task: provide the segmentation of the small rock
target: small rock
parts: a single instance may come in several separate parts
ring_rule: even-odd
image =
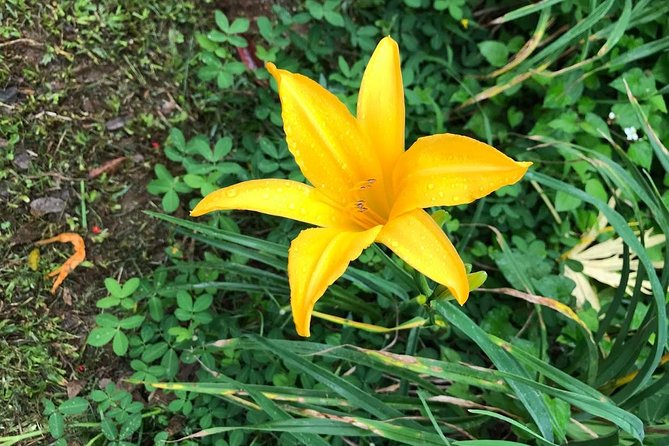
[[[8,104],[12,104],[10,103],[16,102],[17,98],[18,90],[16,87],[13,86],[5,89],[0,89],[0,102],[1,102]]]
[[[24,171],[29,169],[31,165],[32,161],[32,156],[26,151],[19,151],[15,156],[13,162],[16,168],[20,171]]]
[[[107,130],[112,131],[118,130],[124,127],[125,123],[131,118],[128,116],[122,116],[110,120],[105,123]]]
[[[30,211],[33,216],[38,217],[46,214],[53,213],[60,213],[65,209],[66,203],[65,201],[59,198],[51,197],[43,197],[33,200],[30,204]]]
[[[166,100],[162,102],[161,108],[161,112],[165,115],[170,115],[173,111],[177,109],[178,106],[175,101],[171,100]]]

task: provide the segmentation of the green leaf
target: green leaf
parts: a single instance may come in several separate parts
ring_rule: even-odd
[[[191,295],[187,292],[182,290],[177,292],[176,299],[177,304],[179,308],[188,311],[193,311],[193,301]]]
[[[189,310],[185,310],[181,308],[178,308],[174,310],[174,314],[176,318],[180,321],[188,321],[192,319],[193,315],[193,313]]]
[[[500,17],[495,20],[491,23],[498,24],[504,23],[515,20],[540,11],[546,8],[548,8],[555,4],[561,3],[566,0],[543,0],[538,2],[528,5],[519,8],[507,13]]]
[[[165,193],[161,202],[163,210],[168,213],[175,212],[179,205],[179,198],[177,193],[172,189]]]
[[[134,329],[140,327],[146,317],[142,315],[134,315],[123,319],[119,322],[119,326],[124,329]]]
[[[106,344],[111,341],[117,331],[117,328],[107,327],[97,327],[92,330],[87,339],[87,344],[96,347],[100,347]]]
[[[159,179],[151,180],[147,186],[147,190],[150,194],[154,195],[158,195],[163,194],[171,189],[172,189],[172,180]]]
[[[607,202],[609,198],[608,194],[604,188],[600,180],[594,178],[587,181],[585,185],[585,190],[588,194],[593,196],[602,201]]]
[[[80,397],[76,397],[71,399],[67,400],[60,404],[58,411],[64,415],[79,415],[85,413],[89,407],[89,404],[87,400]]]
[[[183,176],[183,180],[185,184],[186,184],[190,187],[196,189],[198,189],[203,186],[206,182],[205,178],[199,175],[191,174],[187,174]]]
[[[235,19],[228,30],[229,33],[233,34],[237,34],[246,32],[249,28],[250,23],[248,19],[240,17]]]
[[[153,320],[157,322],[162,320],[164,315],[164,309],[161,298],[157,296],[153,296],[148,299],[149,312],[150,316]]]
[[[646,169],[650,169],[653,157],[653,149],[647,141],[643,140],[639,140],[631,144],[628,150],[628,155],[633,162],[638,165]]]
[[[111,278],[106,278],[104,281],[105,286],[110,294],[113,296],[118,297],[124,297],[122,289],[120,285],[115,279]]]
[[[264,153],[270,157],[275,159],[279,159],[280,157],[276,147],[267,137],[262,137],[258,140],[258,144],[263,153]]]
[[[503,43],[496,41],[483,41],[478,44],[478,48],[481,53],[490,64],[495,67],[500,67],[506,64],[508,60],[509,51],[507,47]]]
[[[526,446],[528,443],[519,443],[514,441],[502,440],[462,440],[451,443],[454,446]]]
[[[59,412],[55,412],[50,415],[48,419],[49,433],[54,439],[58,439],[64,435],[64,418]]]
[[[325,10],[324,12],[324,16],[325,20],[334,26],[340,27],[344,27],[345,25],[344,19],[342,15],[334,11],[330,10]]]
[[[214,157],[216,161],[222,160],[225,156],[229,154],[232,148],[232,139],[226,136],[219,139],[216,143],[214,149]]]
[[[96,306],[97,308],[106,309],[116,306],[120,303],[120,299],[117,297],[112,296],[100,299],[96,302]]]
[[[581,128],[588,133],[599,138],[604,138],[610,141],[611,137],[609,128],[606,122],[600,117],[594,113],[588,112],[585,117],[585,121],[581,123]]]
[[[656,94],[657,90],[655,84],[655,79],[651,71],[645,72],[641,68],[635,67],[624,73],[609,84],[618,91],[624,94],[627,93],[624,81],[626,81],[632,94],[637,97],[646,98]]]
[[[442,11],[446,10],[449,6],[450,0],[434,0],[433,8],[438,11]]]
[[[154,344],[149,344],[144,350],[141,357],[142,361],[146,363],[151,363],[160,358],[167,352],[168,348],[168,343],[160,341]]]
[[[171,174],[164,165],[160,164],[156,164],[154,168],[154,170],[158,179],[162,179],[171,182],[175,179],[173,177]]]
[[[109,398],[108,396],[104,391],[95,389],[91,392],[89,396],[93,401],[98,402],[98,403],[106,400]]]
[[[227,17],[222,11],[218,10],[216,10],[214,14],[216,23],[219,28],[226,33],[229,32],[229,21]]]
[[[557,446],[554,442],[549,441],[523,424],[513,419],[501,414],[487,410],[469,409],[468,412],[477,414],[484,415],[501,420],[513,425],[517,428],[533,437],[538,440],[540,444],[553,446]]]
[[[218,65],[205,65],[197,70],[197,74],[200,79],[204,81],[210,81],[217,77],[221,69]],[[185,151],[185,145],[183,150]]]
[[[648,57],[652,55],[666,50],[669,46],[669,36],[665,36],[661,38],[644,44],[622,54],[610,61],[607,65],[609,67],[619,67],[617,66],[628,64],[637,60]]]
[[[174,146],[176,148],[180,151],[185,151],[186,144],[184,135],[180,129],[176,128],[172,128],[170,131],[169,136],[171,142]]]
[[[175,351],[170,348],[165,355],[161,358],[161,364],[165,369],[165,377],[168,379],[174,379],[178,371],[179,360]]]
[[[323,6],[318,2],[313,0],[307,0],[305,4],[306,7],[310,15],[316,19],[319,20],[323,18],[324,12]]]
[[[42,402],[44,409],[43,414],[47,416],[51,415],[52,413],[56,411],[56,409],[55,405],[51,400],[44,398],[43,397]]]
[[[206,137],[200,135],[193,138],[188,142],[186,147],[188,153],[194,154],[198,154],[207,160],[211,162],[215,161],[212,150],[211,151],[209,141]]]
[[[580,207],[582,203],[580,199],[562,191],[558,191],[556,194],[555,207],[558,212],[571,211],[576,209]]]
[[[113,351],[117,356],[121,356],[125,355],[128,349],[129,342],[127,336],[123,332],[119,330],[115,335],[113,339]]]
[[[107,439],[111,441],[116,440],[118,435],[118,431],[116,426],[110,417],[106,417],[102,419],[100,427],[102,432]]]
[[[217,78],[217,84],[218,88],[222,89],[226,89],[233,85],[233,81],[234,83],[234,78],[232,74],[226,71],[219,71]]]
[[[237,47],[240,47],[244,48],[248,45],[247,41],[243,38],[239,36],[235,35],[232,35],[228,37],[228,39],[229,43]]]
[[[266,174],[274,172],[279,168],[279,164],[277,162],[268,160],[266,159],[262,159],[258,164],[258,168],[262,173]]]
[[[669,152],[660,139],[650,124],[647,117],[648,115],[635,97],[628,88],[626,90],[630,104],[637,118],[648,137],[658,159],[664,168],[666,172],[669,172]]]
[[[208,294],[203,294],[196,299],[193,305],[192,310],[194,312],[199,312],[207,310],[211,305],[213,301],[212,295]]]
[[[613,30],[608,35],[608,37],[605,43],[600,49],[597,54],[597,56],[602,56],[609,52],[618,42],[624,34],[630,23],[632,16],[632,0],[625,0],[625,4],[622,12],[616,21]]]
[[[119,323],[119,319],[115,316],[109,313],[103,313],[96,316],[96,322],[99,326],[116,328]]]
[[[140,279],[138,278],[132,278],[127,281],[124,284],[122,288],[122,296],[120,297],[128,297],[134,293],[138,288],[140,284]]]
[[[512,106],[507,111],[507,118],[510,126],[514,128],[518,126],[522,121],[524,116],[523,112]]]
[[[121,440],[130,438],[142,425],[142,417],[141,413],[137,413],[127,418],[121,426],[119,433],[119,438]]]

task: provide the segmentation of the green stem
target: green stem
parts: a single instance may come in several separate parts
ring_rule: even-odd
[[[82,229],[86,230],[87,228],[87,212],[85,196],[85,189],[84,180],[80,180],[80,192],[81,214],[81,225]]]
[[[4,437],[0,437],[0,446],[10,446],[15,444],[23,440],[34,437],[38,436],[42,436],[46,435],[49,431],[42,430],[34,431],[18,435]]]

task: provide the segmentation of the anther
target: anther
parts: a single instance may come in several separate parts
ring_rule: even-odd
[[[364,200],[358,200],[355,204],[356,209],[357,207],[358,212],[365,212],[369,209],[364,205],[366,204]]]
[[[376,181],[376,179],[372,178],[370,178],[363,182],[362,183],[359,188],[361,190],[363,190],[370,189],[372,186]]]
[[[364,190],[371,189],[372,185],[376,182],[376,178],[370,178],[366,180],[359,182],[356,186],[358,190]]]

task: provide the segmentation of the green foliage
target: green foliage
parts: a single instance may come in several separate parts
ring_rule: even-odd
[[[353,110],[366,59],[381,36],[390,34],[400,42],[406,99],[408,145],[421,135],[442,132],[467,133],[495,145],[514,158],[534,161],[533,172],[523,181],[474,204],[435,214],[467,262],[488,271],[488,290],[477,291],[462,310],[448,302],[445,290],[419,276],[380,247],[369,248],[317,304],[318,311],[385,328],[420,317],[426,325],[389,336],[315,319],[309,341],[295,340],[289,309],[290,294],[286,275],[287,243],[303,226],[250,214],[219,215],[196,221],[159,214],[151,215],[174,230],[179,241],[166,250],[166,259],[148,278],[104,281],[109,295],[97,301],[101,313],[86,342],[97,348],[111,343],[112,353],[129,361],[132,384],[168,397],[145,406],[114,386],[92,392],[82,400],[103,415],[92,430],[109,444],[137,444],[150,436],[156,446],[172,440],[169,421],[178,416],[184,444],[218,445],[261,443],[344,445],[343,437],[359,437],[361,444],[490,444],[560,444],[591,440],[594,433],[603,444],[642,442],[661,445],[669,415],[666,399],[667,370],[661,367],[667,339],[666,295],[669,273],[656,271],[653,263],[669,261],[666,247],[653,255],[637,232],[669,233],[668,193],[659,187],[668,180],[665,89],[657,87],[667,82],[667,6],[659,2],[549,0],[518,8],[516,3],[414,0],[344,2],[307,0],[290,10],[278,5],[251,21],[215,10],[201,33],[194,34],[197,50],[188,68],[197,74],[186,82],[200,123],[171,129],[163,151],[169,162],[156,164],[148,192],[161,197],[163,212],[184,215],[203,194],[251,177],[302,179],[283,139],[276,87],[258,61],[270,61],[318,80]],[[592,272],[593,265],[572,255],[603,217],[610,228],[588,236],[596,245],[620,238],[620,247],[608,261],[622,264],[614,287]],[[45,401],[45,415],[54,441],[65,438],[69,419],[81,415]],[[566,274],[567,267],[592,285],[596,301],[577,300],[578,287]],[[641,291],[645,279],[650,283],[650,295]],[[567,306],[573,314],[553,310]],[[606,204],[615,196],[615,209]]]

